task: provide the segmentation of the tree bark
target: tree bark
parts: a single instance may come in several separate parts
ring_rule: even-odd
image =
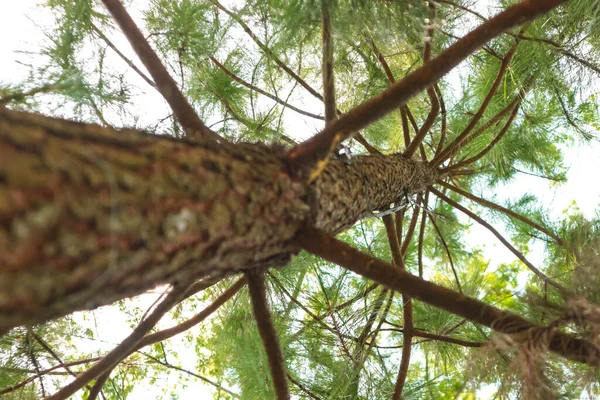
[[[193,281],[206,276],[226,275],[240,270],[284,265],[299,249],[292,239],[307,222],[330,233],[337,233],[377,210],[383,210],[434,183],[438,172],[420,162],[397,155],[357,156],[347,162],[331,159],[322,173],[312,183],[289,172],[284,149],[257,144],[218,144],[210,142],[193,143],[131,130],[116,130],[91,124],[78,123],[0,108],[0,334],[18,325],[38,323],[79,310],[90,309],[139,294],[161,284]]]

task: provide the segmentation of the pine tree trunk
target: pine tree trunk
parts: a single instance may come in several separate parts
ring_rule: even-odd
[[[129,130],[117,131],[95,125],[71,122],[0,108],[0,334],[17,325],[39,323],[77,310],[90,309],[141,293],[161,284],[192,281],[202,277],[223,275],[244,269],[284,265],[298,249],[293,237],[307,222],[334,234],[343,230],[375,210],[384,209],[433,183],[437,175],[421,163],[398,156],[358,156],[347,162],[331,160],[319,178],[310,183],[289,173],[282,149],[256,144],[191,143]]]

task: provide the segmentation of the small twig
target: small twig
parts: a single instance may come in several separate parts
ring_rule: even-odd
[[[65,399],[72,395],[93,379],[98,377],[115,366],[135,347],[145,334],[153,328],[156,324],[181,298],[185,290],[180,287],[172,290],[169,294],[155,309],[151,314],[134,329],[132,333],[102,359],[92,367],[78,376],[75,380],[64,387],[54,394],[48,397],[47,400],[60,400]]]
[[[247,82],[231,72],[213,56],[209,56],[209,59],[220,69],[227,75],[235,81],[248,88],[286,107],[303,115],[316,119],[323,120],[325,117],[318,115],[305,111],[294,106],[276,96],[269,93],[252,84]]]
[[[438,182],[443,186],[455,192],[460,194],[468,199],[480,204],[484,206],[503,213],[513,218],[526,224],[543,233],[554,240],[558,245],[563,245],[565,241],[549,229],[531,220],[524,216],[513,211],[498,204],[474,195],[458,187],[442,181]]]

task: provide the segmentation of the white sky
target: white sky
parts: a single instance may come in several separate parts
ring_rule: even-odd
[[[600,143],[588,143],[580,148],[566,149],[565,154],[565,163],[569,168],[568,183],[550,188],[549,181],[525,175],[519,175],[507,188],[496,193],[475,193],[491,200],[496,194],[499,200],[514,198],[528,192],[536,194],[546,208],[551,209],[554,217],[558,217],[572,202],[576,202],[587,218],[592,216],[600,203],[600,187],[597,177],[600,172]],[[29,61],[28,55],[16,53],[25,50],[35,50],[44,39],[43,33],[35,24],[44,25],[52,22],[52,17],[36,9],[37,0],[4,1],[0,14],[0,83],[16,83],[27,77],[28,69],[17,61]],[[493,265],[514,261],[515,257],[497,241],[495,237],[484,228],[473,223],[468,240],[474,248],[482,246],[486,249],[485,255],[491,259]],[[107,351],[131,330],[125,318],[106,308],[101,308],[95,312],[98,326],[110,326],[113,331],[103,331],[100,335],[108,342],[104,347]],[[151,120],[158,115],[168,115],[167,108],[156,92],[149,88],[135,74],[131,74],[131,79],[136,80],[144,90],[135,100],[144,109]],[[202,383],[190,382],[189,387],[178,390],[180,399],[208,398],[210,390]],[[137,399],[155,398],[157,387],[138,387],[130,398]],[[122,51],[129,55],[140,68],[142,64],[134,57],[125,39],[116,37],[111,37]],[[195,365],[195,354],[189,354],[176,362],[181,366],[193,370]],[[295,124],[296,137],[301,136],[314,128],[303,123]],[[527,256],[534,264],[541,265],[544,254],[538,250]],[[140,300],[140,306],[151,303],[154,296],[146,296]],[[167,381],[163,383],[169,386],[173,385],[171,372]]]

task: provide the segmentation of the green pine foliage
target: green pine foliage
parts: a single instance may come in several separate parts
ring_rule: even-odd
[[[557,234],[562,244],[527,223],[476,203],[448,190],[443,192],[496,227],[521,253],[543,261],[536,267],[575,293],[566,299],[542,282],[515,257],[509,262],[496,262],[488,251],[469,243],[477,223],[431,194],[428,203],[412,197],[401,224],[405,235],[414,212],[419,214],[413,238],[406,246],[405,263],[409,273],[418,274],[422,262],[424,278],[547,326],[553,324],[597,339],[600,317],[600,275],[597,268],[600,231],[600,214],[588,219],[575,205],[558,217],[535,192],[513,190],[524,172],[559,186],[568,180],[563,152],[571,147],[597,142],[600,126],[598,87],[600,80],[600,8],[596,0],[571,0],[562,8],[494,39],[438,84],[446,106],[446,146],[462,133],[490,91],[505,55],[518,42],[513,59],[474,132],[518,98],[519,112],[496,146],[454,178],[452,184],[515,212]],[[125,6],[137,9],[136,20],[193,107],[214,131],[233,141],[291,145],[315,134],[324,122],[299,113],[257,92],[253,87],[309,113],[324,116],[323,104],[280,66],[284,65],[321,94],[321,0],[257,0],[221,2],[234,16],[222,11],[213,0],[155,0],[147,2],[128,1]],[[402,350],[404,306],[402,296],[303,252],[286,267],[267,273],[268,299],[296,399],[387,399],[393,393]],[[48,0],[45,5],[58,21],[45,29],[46,46],[31,56],[29,79],[18,84],[0,84],[0,104],[107,125],[140,127],[152,132],[182,137],[182,131],[166,107],[163,115],[150,115],[136,103],[143,97],[158,94],[129,64],[141,65],[118,36],[118,28],[98,0]],[[407,399],[478,399],[490,392],[497,398],[593,398],[600,395],[597,371],[550,355],[541,345],[520,342],[416,300],[413,304],[414,327],[430,336],[414,336],[411,362],[403,395]],[[156,398],[179,398],[180,389],[205,384],[215,399],[271,399],[275,396],[267,358],[253,316],[247,289],[243,289],[203,323],[186,332],[133,354],[114,370],[103,389],[104,399],[125,399],[141,386],[157,385]],[[465,8],[490,16],[516,1],[489,1],[489,9],[464,0],[436,2],[436,16],[431,16],[426,1],[332,0],[336,105],[344,113],[390,86],[376,52],[382,55],[397,81],[422,65],[427,26],[434,26],[433,58],[482,21]],[[64,363],[101,355],[111,348],[99,346],[103,334],[91,312],[32,328]],[[0,391],[59,363],[26,329],[16,329],[0,339]],[[365,219],[339,237],[372,256],[388,261],[392,258],[384,227],[379,219]],[[367,141],[384,153],[402,152],[405,146],[400,112],[394,112],[361,131]],[[180,304],[156,330],[175,325],[197,314],[234,282],[226,279]],[[65,368],[57,376],[49,374],[5,395],[7,399],[33,399],[52,392],[67,383]],[[510,112],[454,154],[453,161],[465,160],[478,154],[502,131]],[[113,306],[133,329],[148,307],[133,299]],[[426,120],[431,104],[425,91],[407,103],[418,127]],[[442,137],[442,119],[439,115],[425,140],[422,154],[431,161]],[[351,141],[352,154],[366,153],[366,149]],[[419,250],[421,214],[427,216]],[[84,364],[72,368],[83,372]]]

